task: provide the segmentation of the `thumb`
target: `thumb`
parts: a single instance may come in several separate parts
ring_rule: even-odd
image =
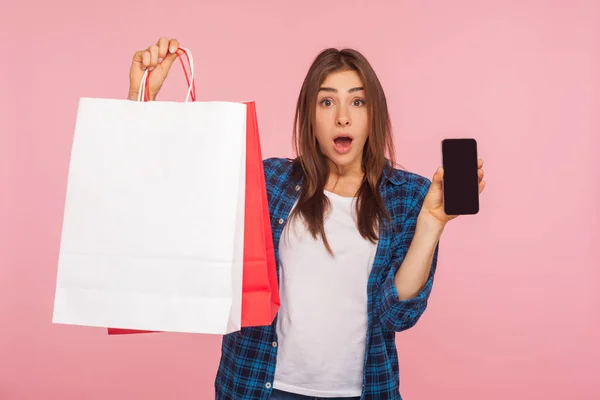
[[[439,167],[432,177],[432,184],[435,185],[441,185],[443,178],[444,172],[443,167]]]
[[[161,63],[161,67],[163,68],[165,75],[167,74],[171,67],[174,61],[178,58],[179,55],[176,51],[175,53],[169,54],[165,57]]]

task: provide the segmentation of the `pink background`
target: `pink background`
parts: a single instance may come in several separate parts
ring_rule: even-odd
[[[596,0],[528,1],[303,1],[283,6],[281,1],[20,1],[1,0],[0,25],[3,58],[0,62],[0,265],[0,400],[55,399],[212,399],[213,381],[219,357],[220,337],[174,334],[109,337],[100,329],[51,324],[59,242],[70,148],[79,96],[122,98],[127,94],[129,64],[134,51],[154,43],[161,34],[177,38],[195,53],[199,100],[257,100],[264,155],[289,156],[294,103],[304,75],[315,54],[327,46],[351,46],[363,51],[377,70],[388,95],[401,165],[429,177],[440,163],[440,139],[451,135],[477,137],[488,183],[480,215],[454,220],[443,235],[437,280],[428,311],[415,328],[398,336],[403,396],[408,400],[593,399],[600,399],[600,386],[596,383],[600,358],[600,266],[596,253],[600,231],[600,167],[597,155],[600,144],[600,3]],[[184,77],[176,64],[161,99],[184,99]]]

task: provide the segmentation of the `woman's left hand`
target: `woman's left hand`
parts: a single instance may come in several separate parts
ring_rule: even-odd
[[[442,181],[444,172],[442,167],[440,167],[433,176],[431,185],[423,203],[421,211],[421,216],[429,218],[429,217],[437,223],[441,224],[442,227],[451,220],[457,217],[457,215],[447,215],[444,210]],[[485,184],[483,180],[484,173],[483,168],[483,160],[479,159],[478,162],[478,171],[479,195],[484,190]]]

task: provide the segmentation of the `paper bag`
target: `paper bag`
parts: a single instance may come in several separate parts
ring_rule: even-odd
[[[151,102],[82,98],[79,105],[68,176],[53,317],[53,323],[152,331],[225,334],[241,329],[242,291],[246,203],[246,170],[247,104],[231,102]]]

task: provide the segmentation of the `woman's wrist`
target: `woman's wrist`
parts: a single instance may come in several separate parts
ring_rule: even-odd
[[[440,221],[432,215],[426,212],[421,211],[418,216],[416,230],[424,234],[429,235],[438,239],[440,238],[444,230],[446,224],[444,222]]]
[[[137,101],[139,91],[137,90],[130,89],[129,92],[128,96],[128,100]],[[154,101],[156,99],[156,95],[152,95],[151,93],[150,100],[150,101]]]

